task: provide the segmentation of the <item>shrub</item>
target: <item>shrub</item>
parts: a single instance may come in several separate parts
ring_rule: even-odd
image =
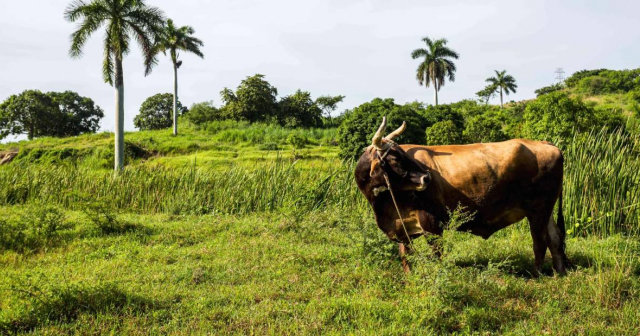
[[[476,110],[474,113],[470,108],[468,101],[465,101],[453,104],[433,106],[434,105],[429,106],[424,113],[426,120],[426,127],[429,127],[438,122],[445,121],[452,121],[456,128],[460,130],[464,129],[464,122],[465,124],[464,115],[459,111],[463,110],[470,115],[473,115],[485,110]],[[473,102],[476,107],[478,103]]]
[[[567,78],[564,82],[565,85],[570,88],[574,87],[584,78],[598,75],[602,72],[607,71],[607,69],[597,69],[595,70],[584,70],[578,71]]]
[[[295,149],[304,148],[308,143],[309,142],[307,138],[297,134],[293,133],[287,137],[287,142],[292,145]]]
[[[173,94],[167,93],[162,94],[157,94],[146,99],[143,103],[140,109],[140,113],[134,118],[134,126],[141,130],[155,130],[168,128],[172,126],[173,122],[172,116],[173,112]],[[177,105],[178,109],[179,116],[187,111],[178,100]]]
[[[88,218],[100,231],[102,233],[106,235],[125,233],[137,229],[135,225],[122,221],[117,218],[118,214],[114,208],[103,202],[97,201],[85,201],[83,211]]]
[[[569,138],[574,131],[586,131],[593,127],[598,125],[594,109],[588,106],[578,98],[572,98],[567,93],[561,92],[555,92],[539,97],[538,99],[527,104],[524,112],[522,130],[525,136],[529,138],[543,140],[551,140],[555,138],[560,138],[565,139]]]
[[[453,121],[448,120],[437,122],[430,127],[426,129],[426,143],[429,145],[437,145],[458,144],[462,143],[462,134],[461,130],[457,127]]]
[[[214,106],[212,101],[203,102],[194,104],[193,105],[185,116],[187,120],[196,125],[201,125],[210,122],[224,119],[219,109]]]
[[[478,115],[467,120],[465,130],[463,131],[463,135],[466,141],[471,143],[492,142],[503,141],[508,139],[508,136],[503,132],[502,128],[503,122],[499,115],[491,113]]]
[[[338,130],[338,141],[341,150],[340,155],[344,158],[356,158],[362,153],[363,149],[370,145],[372,138],[382,121],[383,116],[386,116],[388,121],[387,132],[390,132],[399,127],[403,121],[407,121],[407,127],[404,133],[395,140],[400,143],[413,143],[418,144],[423,143],[424,135],[424,129],[427,125],[426,120],[421,111],[414,105],[409,104],[405,105],[396,105],[393,99],[383,99],[377,98],[369,102],[365,103],[357,107],[345,114],[344,119]]]
[[[37,205],[29,208],[27,213],[22,221],[15,221],[11,222],[4,219],[0,220],[0,250],[13,250],[19,252],[23,252],[53,246],[59,241],[60,235],[60,231],[67,227],[64,214],[58,208],[51,206],[43,206]]]

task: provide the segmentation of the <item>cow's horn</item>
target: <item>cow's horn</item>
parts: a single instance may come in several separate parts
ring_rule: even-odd
[[[383,119],[382,123],[372,139],[372,145],[379,149],[382,145],[382,140],[384,131],[386,127],[386,115]]]
[[[403,133],[406,128],[406,123],[407,122],[403,121],[402,125],[397,129],[385,137],[386,140],[392,140],[396,137]]]

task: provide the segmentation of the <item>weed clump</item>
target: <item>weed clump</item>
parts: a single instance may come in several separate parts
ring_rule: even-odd
[[[25,252],[53,246],[57,244],[61,238],[60,232],[68,227],[63,212],[57,208],[52,206],[34,206],[29,208],[26,215],[20,220],[10,220],[0,219],[0,250],[13,250],[19,252]]]
[[[101,233],[107,235],[120,234],[133,231],[138,227],[135,225],[118,219],[118,213],[116,209],[108,205],[104,202],[98,201],[85,201],[84,203],[83,212]]]

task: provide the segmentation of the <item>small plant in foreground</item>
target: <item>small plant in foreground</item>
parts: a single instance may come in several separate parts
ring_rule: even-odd
[[[133,231],[136,227],[135,225],[122,221],[117,218],[118,214],[115,209],[100,201],[86,201],[83,211],[89,219],[102,233],[107,235],[114,234],[119,234]]]

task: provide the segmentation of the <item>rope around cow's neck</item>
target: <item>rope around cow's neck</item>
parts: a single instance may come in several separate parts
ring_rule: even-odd
[[[400,211],[388,176],[384,168],[385,164],[383,160],[389,152],[391,148],[396,143],[391,142],[386,149],[383,155],[380,154],[381,149],[377,149],[377,151],[382,167],[383,176],[395,207],[402,225],[404,231],[407,238],[409,242],[409,247],[413,247],[412,240],[406,228],[405,223]]]

